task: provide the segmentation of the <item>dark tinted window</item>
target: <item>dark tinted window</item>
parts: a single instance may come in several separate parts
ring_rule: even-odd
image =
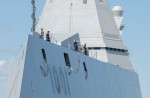
[[[87,0],[83,0],[83,4],[87,4]]]
[[[72,66],[70,64],[69,55],[66,53],[64,53],[65,63],[66,61],[66,66],[70,66],[68,67]]]

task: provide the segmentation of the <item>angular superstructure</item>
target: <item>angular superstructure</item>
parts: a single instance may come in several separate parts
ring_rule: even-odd
[[[117,12],[121,9],[120,7],[116,7],[114,8],[116,12],[116,13],[111,11],[108,5],[108,4],[107,0],[47,0],[43,11],[41,16],[40,16],[38,25],[37,26],[37,32],[41,33],[40,32],[41,28],[44,28],[45,32],[47,31],[51,31],[52,33],[61,35],[62,34],[72,33],[74,34],[78,33],[80,37],[81,44],[84,45],[86,42],[89,49],[89,53],[90,57],[93,57],[99,60],[106,62],[108,62],[115,65],[120,66],[129,70],[133,71],[133,69],[131,63],[129,59],[129,55],[127,47],[124,45],[121,37],[120,32],[122,33],[122,31],[118,30],[121,28],[120,25],[122,23],[123,16],[123,10],[121,13]],[[121,19],[119,19],[121,22],[117,22],[116,17]],[[58,40],[60,39],[55,39]]]
[[[123,9],[118,6],[114,7],[112,11],[109,8],[107,0],[46,0],[45,6],[41,16],[40,16],[36,31],[32,35],[28,35],[27,39],[24,45],[21,49],[17,60],[15,65],[14,65],[9,77],[7,93],[7,98],[142,98],[139,82],[138,74],[134,70],[131,64],[127,47],[123,44],[122,37],[121,37],[124,26],[122,22],[123,18]],[[51,42],[49,42],[40,38],[41,28],[43,28],[46,35],[46,31],[51,31],[50,38],[51,36]],[[88,55],[84,55],[80,49],[86,42],[88,49]],[[74,48],[74,43],[75,39],[78,43],[78,48],[76,51]]]

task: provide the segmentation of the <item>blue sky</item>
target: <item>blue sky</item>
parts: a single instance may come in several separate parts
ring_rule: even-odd
[[[109,0],[109,3],[111,7],[118,5],[122,6],[124,10],[124,20],[125,28],[123,34],[123,40],[126,46],[128,47],[132,64],[134,68],[138,73],[139,74],[140,82],[143,98],[150,98],[150,92],[149,94],[150,88],[150,51],[149,53],[150,47],[150,0]],[[10,61],[17,55],[18,51],[25,40],[27,36],[27,35],[31,33],[32,20],[31,19],[32,8],[30,0],[1,0],[0,3],[0,98],[4,98],[4,96],[6,88],[7,78],[7,74],[10,69],[10,63],[7,63]],[[37,12],[37,20],[41,13],[44,6],[45,0],[36,0]]]

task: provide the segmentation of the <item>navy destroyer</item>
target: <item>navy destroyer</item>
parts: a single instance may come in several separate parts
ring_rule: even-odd
[[[111,11],[107,0],[46,0],[45,6],[43,10],[42,14],[39,19],[36,29],[35,28],[35,14],[34,12],[35,8],[34,4],[34,0],[32,0],[33,6],[33,34],[31,35],[29,34],[24,44],[21,49],[18,57],[15,64],[13,67],[9,77],[8,83],[7,94],[7,98],[142,98],[139,82],[138,74],[134,70],[130,61],[127,47],[123,43],[122,38],[122,34],[124,26],[123,21],[123,9],[119,6],[115,6]],[[50,33],[48,38],[51,38],[47,41],[45,40],[47,31]],[[86,47],[82,46],[86,44]]]

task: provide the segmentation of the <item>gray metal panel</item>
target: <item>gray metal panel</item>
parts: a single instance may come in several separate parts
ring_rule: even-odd
[[[81,47],[80,40],[78,32],[77,34],[75,34],[69,37],[61,42],[61,46],[63,46],[68,48],[74,50],[74,42],[76,39],[78,46],[78,50],[79,52]]]
[[[99,0],[95,0],[95,2],[96,6],[99,19],[99,21],[100,25],[103,30],[103,33],[105,33],[113,35],[117,35],[119,38],[120,39],[121,39],[118,28],[117,27],[115,21],[113,17],[112,12],[109,7],[107,0],[103,0],[105,1],[101,4],[100,2],[99,4]]]

